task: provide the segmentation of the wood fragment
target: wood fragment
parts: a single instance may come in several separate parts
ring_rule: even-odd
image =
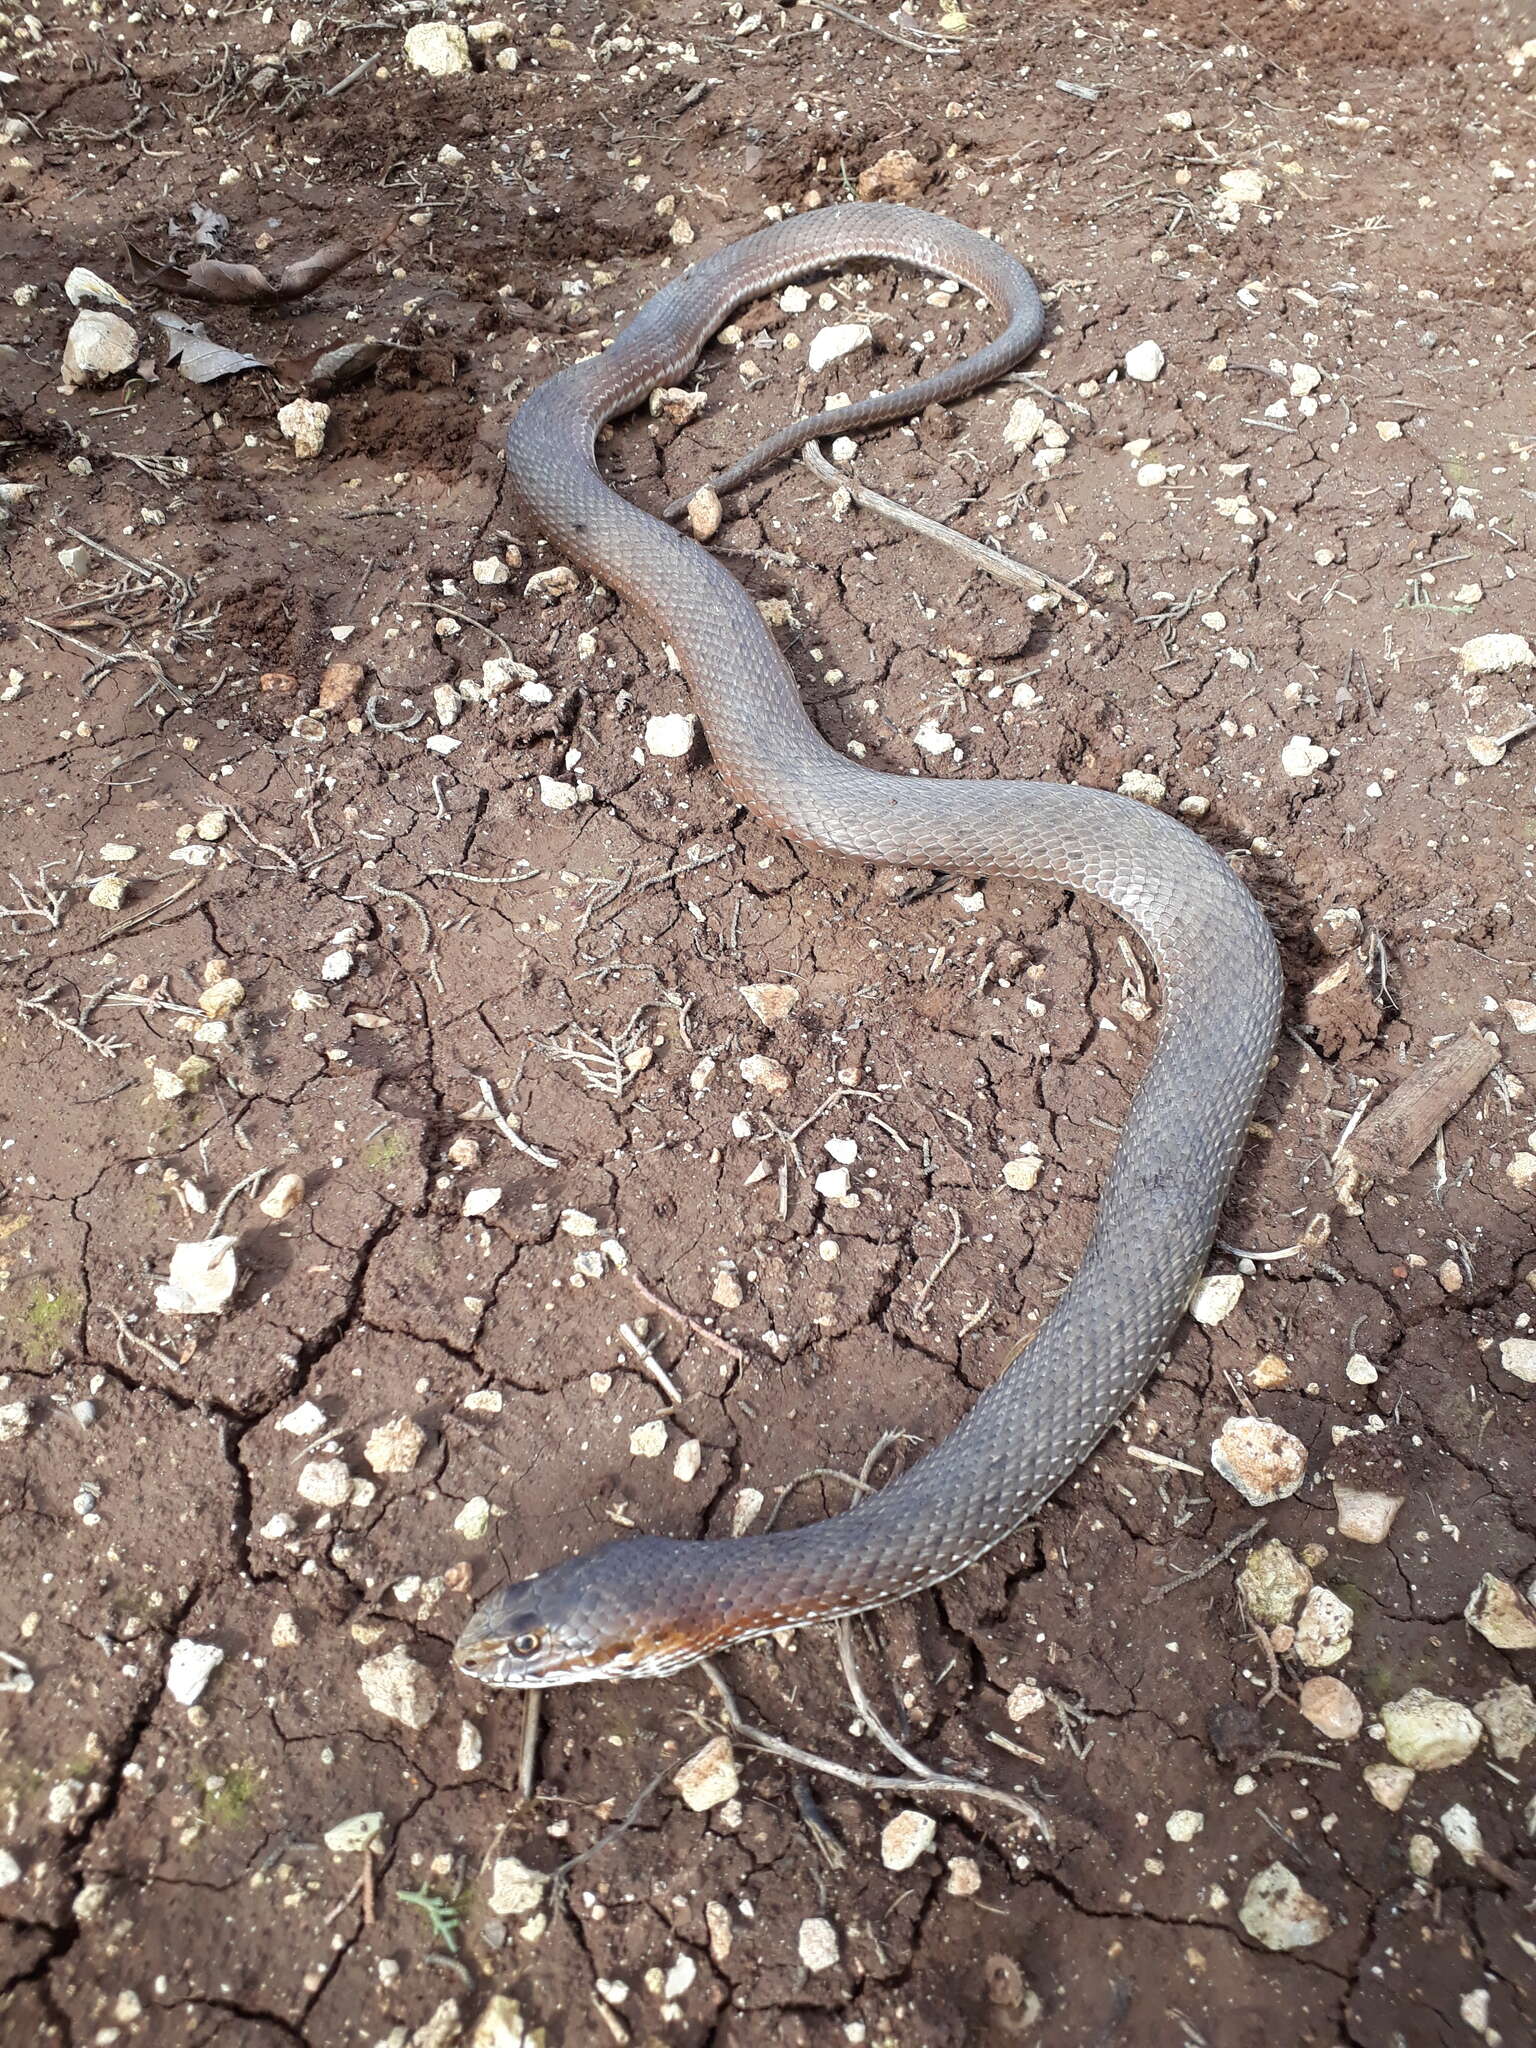
[[[1384,1104],[1372,1111],[1334,1155],[1334,1186],[1346,1207],[1357,1204],[1367,1185],[1377,1180],[1396,1178],[1414,1164],[1430,1146],[1443,1126],[1456,1115],[1501,1059],[1500,1048],[1471,1025],[1454,1040],[1430,1055],[1421,1067],[1398,1086]]]

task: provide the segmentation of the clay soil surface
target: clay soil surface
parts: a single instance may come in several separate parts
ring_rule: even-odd
[[[4,794],[0,1033],[0,2033],[7,2044],[391,2045],[1100,2043],[1388,2048],[1532,2039],[1533,1463],[1536,944],[1530,666],[1466,667],[1468,641],[1536,633],[1530,536],[1536,501],[1536,27],[1523,4],[1173,0],[1096,16],[982,0],[959,15],[718,0],[506,8],[441,79],[406,62],[416,5],[64,7],[3,16],[0,699]],[[734,1785],[694,1812],[671,1778],[723,1725],[701,1676],[547,1696],[530,1801],[519,1796],[521,1702],[456,1674],[449,1647],[479,1593],[625,1530],[716,1538],[834,1511],[885,1431],[879,1478],[944,1434],[1043,1316],[1080,1259],[1115,1136],[1155,1039],[1156,980],[1096,905],[971,873],[888,873],[795,850],[726,795],[702,742],[668,755],[651,723],[691,707],[654,631],[522,530],[503,492],[498,437],[522,393],[593,349],[681,266],[787,213],[872,182],[993,234],[1035,268],[1051,319],[1026,378],[868,439],[849,473],[1074,585],[1085,601],[1036,603],[785,465],[729,500],[715,546],[766,608],[826,738],[899,775],[1052,777],[1159,801],[1229,857],[1274,921],[1290,980],[1286,1029],[1211,1261],[1217,1286],[1141,1405],[1036,1519],[979,1568],[854,1633],[871,1708],[928,1766],[978,1781],[975,1794],[886,1794],[733,1743]],[[950,281],[871,265],[744,311],[677,399],[606,437],[607,475],[654,509],[788,417],[974,349],[996,318]],[[861,1774],[901,1769],[867,1730],[824,1631],[733,1652],[723,1668],[753,1724]],[[1341,1203],[1330,1160],[1355,1118],[1469,1030],[1498,1060],[1417,1161]],[[126,295],[138,362],[66,389],[67,276],[82,265]],[[1251,1507],[1209,1462],[1223,1424],[1254,1411],[1306,1448],[1299,1490]],[[358,253],[302,297],[196,302],[168,264],[290,265],[340,237]],[[1392,1775],[1381,1712],[1418,1687],[1447,1703],[1438,1767]],[[210,1236],[230,1239],[219,1312],[182,1312],[170,1262]],[[267,364],[194,383],[163,313]],[[1334,1482],[1403,1500],[1384,1542],[1341,1535]],[[809,343],[837,323],[870,330],[862,349],[811,375]],[[280,407],[329,405],[318,455],[279,431]],[[1272,1540],[1290,1600],[1237,1575]],[[767,983],[798,999],[768,1024],[741,993]],[[1151,382],[1123,370],[1146,341],[1167,359]],[[1491,1632],[1463,1614],[1493,1574]]]

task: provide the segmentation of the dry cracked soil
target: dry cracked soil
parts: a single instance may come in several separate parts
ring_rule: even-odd
[[[732,4],[252,7],[10,3],[0,17],[0,729],[6,878],[0,910],[0,2031],[6,2043],[368,2048],[654,2043],[1409,2048],[1533,2038],[1532,1653],[1536,975],[1532,513],[1536,492],[1536,22],[1521,0],[1237,0],[1118,8]],[[728,499],[715,546],[765,607],[828,740],[900,775],[1041,776],[1133,792],[1187,818],[1249,881],[1284,945],[1288,1017],[1202,1296],[1143,1402],[1026,1529],[963,1578],[855,1630],[862,1708],[822,1631],[746,1646],[724,1664],[746,1718],[814,1758],[787,1762],[738,1735],[697,1812],[671,1781],[723,1724],[699,1675],[548,1697],[523,1795],[520,1702],[455,1674],[448,1651],[476,1595],[623,1530],[709,1536],[832,1512],[886,1431],[878,1477],[945,1432],[1044,1314],[1081,1254],[1110,1150],[1156,1031],[1155,987],[1111,917],[1046,888],[856,866],[794,849],[724,793],[701,741],[657,752],[689,701],[655,634],[518,525],[502,492],[498,437],[521,393],[583,355],[694,256],[863,186],[985,228],[1035,268],[1050,310],[1046,343],[1014,382],[868,438],[846,473],[1072,586],[1034,601],[787,463]],[[951,281],[872,265],[745,310],[677,397],[605,437],[608,477],[653,509],[786,418],[972,349],[993,317]],[[1420,1153],[1341,1193],[1334,1155],[1361,1118],[1454,1042],[1490,1071],[1440,1104]],[[1299,1489],[1255,1509],[1210,1464],[1223,1425],[1254,1414],[1305,1449]],[[824,1771],[892,1772],[868,1716],[973,1789],[892,1793]],[[812,374],[809,343],[834,324],[864,328],[858,351]],[[1402,1501],[1365,1542],[1336,1488]],[[278,425],[292,403],[329,406],[318,454]],[[740,992],[766,984],[796,999],[767,1023]]]

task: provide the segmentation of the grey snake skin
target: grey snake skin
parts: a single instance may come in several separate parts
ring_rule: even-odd
[[[705,259],[647,302],[607,350],[543,382],[523,401],[506,437],[514,502],[559,551],[644,612],[675,650],[694,692],[716,766],[737,800],[793,839],[851,859],[1038,881],[1097,896],[1136,929],[1156,961],[1164,1014],[1155,1053],[1128,1113],[1083,1262],[1058,1305],[950,1436],[894,1481],[850,1511],[797,1530],[709,1542],[642,1537],[606,1545],[494,1593],[476,1610],[455,1651],[460,1669],[491,1684],[534,1687],[671,1672],[735,1640],[894,1602],[962,1571],[1016,1529],[1087,1456],[1156,1369],[1200,1275],[1277,1032],[1281,983],[1276,943],[1254,900],[1223,858],[1183,825],[1137,802],[1090,788],[1017,780],[945,781],[884,774],[837,753],[813,728],[791,672],[745,589],[702,547],[618,496],[601,480],[593,454],[598,428],[689,372],[708,340],[736,308],[806,274],[873,257],[964,281],[1007,317],[1003,333],[975,355],[913,385],[789,425],[715,481],[722,491],[816,435],[854,432],[978,390],[1032,351],[1043,329],[1042,305],[1027,271],[991,240],[933,215],[897,206],[852,204],[791,217]]]

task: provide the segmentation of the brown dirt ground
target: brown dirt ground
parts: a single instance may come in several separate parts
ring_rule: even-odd
[[[977,0],[951,54],[901,47],[872,7],[513,5],[470,76],[433,82],[402,64],[409,5],[347,5],[298,27],[289,9],[60,8],[2,16],[0,447],[6,481],[42,487],[11,510],[0,612],[6,822],[0,1244],[4,1535],[1,1955],[7,2043],[449,2044],[503,1991],[556,2043],[1438,2044],[1532,2038],[1531,1755],[1421,1775],[1397,1814],[1369,1796],[1381,1704],[1417,1683],[1469,1705],[1531,1669],[1461,1619],[1483,1572],[1525,1582],[1534,1558],[1532,1392],[1500,1359],[1531,1313],[1530,1193],[1505,1171],[1528,1140],[1536,1045],[1503,1005],[1535,998],[1530,741],[1481,766],[1466,743],[1522,724],[1530,672],[1466,681],[1456,651],[1474,633],[1532,631],[1535,110],[1529,7],[1339,0],[1129,6],[1105,19]],[[550,1697],[532,1807],[517,1799],[518,1704],[455,1677],[447,1653],[474,1591],[622,1528],[705,1535],[812,1467],[857,1467],[883,1429],[941,1435],[1072,1269],[1151,1030],[1111,920],[1042,890],[851,867],[793,851],[730,805],[708,764],[648,757],[645,720],[686,703],[654,640],[605,593],[523,594],[547,554],[501,507],[497,437],[520,391],[600,340],[692,254],[849,185],[891,148],[914,152],[926,203],[995,232],[1038,270],[1054,319],[1032,372],[1070,443],[1048,474],[1000,437],[1018,386],[870,440],[857,473],[1086,587],[1094,614],[1045,613],[783,468],[732,503],[718,544],[759,595],[788,604],[784,639],[828,737],[900,773],[1160,778],[1253,883],[1287,947],[1292,1022],[1223,1229],[1230,1246],[1311,1246],[1254,1270],[1224,1323],[1186,1327],[1147,1401],[1018,1541],[954,1585],[874,1622],[862,1653],[881,1710],[927,1758],[1040,1801],[1055,1843],[983,1801],[939,1801],[936,1844],[905,1873],[882,1868],[879,1833],[900,1803],[739,1750],[740,1797],[695,1816],[662,1777],[717,1724],[694,1679]],[[195,203],[227,215],[226,256],[279,264],[345,232],[376,246],[308,299],[270,312],[191,306],[219,341],[279,356],[373,334],[402,346],[334,398],[323,458],[298,462],[273,417],[294,391],[263,370],[197,388],[166,363],[153,290],[133,290],[149,366],[112,390],[61,390],[66,273],[81,263],[132,289],[123,243],[187,258]],[[878,270],[796,316],[761,307],[704,360],[709,410],[688,430],[639,416],[610,437],[610,474],[652,506],[832,387],[801,375],[788,339],[857,313],[877,338],[851,389],[971,344],[987,316]],[[1263,1518],[1351,1608],[1361,1737],[1329,1744],[1295,1707],[1306,1668],[1244,1627],[1230,1546],[1260,1521],[1207,1467],[1215,1431],[1250,1399],[1310,1447],[1309,1480]],[[1350,1216],[1331,1203],[1328,1158],[1353,1112],[1468,1024],[1496,1032],[1504,1062],[1424,1160]],[[813,1633],[728,1660],[758,1721],[868,1771],[885,1760],[857,1723],[830,1643]],[[281,1221],[234,1195],[241,1288],[219,1319],[156,1310],[170,1254],[256,1168],[301,1171],[305,1200]],[[1238,1920],[1250,1880],[1278,1860],[1327,1908],[1325,1940],[1271,1954]],[[1345,1430],[1357,1472],[1406,1475],[1407,1501],[1385,1546],[1339,1542],[1328,1465]],[[419,1732],[368,1707],[358,1666],[398,1644],[434,1675],[440,1702]],[[211,970],[246,986],[201,1086],[163,1100]],[[657,1459],[629,1447],[665,1403],[618,1333],[647,1309],[637,1278],[694,1320],[650,1310],[650,1337],[684,1394]],[[439,755],[430,694],[509,652],[545,687],[466,709]],[[491,1864],[511,1854],[543,1872],[597,1843],[650,1785],[633,1822],[538,1903],[492,1913]],[[407,1415],[426,1435],[408,1473],[369,1473],[370,1432]],[[224,1652],[196,1706],[167,1690],[177,1637]],[[365,1921],[361,1854],[326,1851],[327,1828],[381,1812]],[[759,1027],[738,987],[780,979],[800,992],[787,1024]],[[368,670],[359,698],[314,717],[320,672],[342,658]],[[853,1207],[816,1192],[836,1137],[857,1141]],[[481,1075],[554,1167],[516,1150],[482,1114]],[[356,1480],[340,1509],[299,1496],[307,1459]],[[739,1062],[763,1052],[792,1071],[785,1097],[748,1092]],[[1169,363],[1151,386],[1117,375],[1126,347],[1153,337]],[[1470,1862],[1443,1835],[1452,1805],[1474,1815],[1487,1853]],[[801,1966],[808,1917],[837,1930],[831,1968]],[[405,1892],[454,1902],[456,1950]],[[847,1498],[820,1479],[787,1504],[807,1519]],[[1044,1159],[1031,1193],[1000,1174],[1027,1143]],[[469,565],[517,547],[511,581],[482,587]],[[1223,173],[1267,181],[1219,221]],[[541,776],[593,792],[571,809],[541,802]],[[1308,774],[1281,768],[1296,735],[1327,751]],[[130,883],[116,912],[85,897],[111,871]],[[1004,1705],[1024,1681],[1047,1697],[1022,1723]],[[503,1190],[484,1222],[461,1215],[474,1186]]]

